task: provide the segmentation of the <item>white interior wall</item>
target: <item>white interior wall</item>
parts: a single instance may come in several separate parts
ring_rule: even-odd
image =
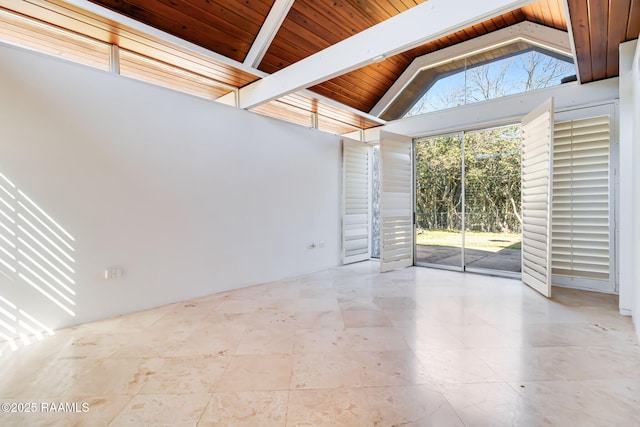
[[[0,46],[0,171],[74,237],[75,278],[74,316],[69,315],[20,279],[0,274],[0,297],[54,329],[254,284],[311,272],[340,264],[340,139],[336,136],[267,118],[234,108],[10,46]],[[103,271],[112,265],[123,268],[122,279],[104,280]],[[310,242],[324,243],[321,248],[307,249]]]
[[[625,153],[632,161],[626,161],[627,169],[620,179],[632,183],[624,188],[628,191],[626,193],[621,189],[622,199],[626,199],[625,209],[633,228],[625,230],[621,228],[620,235],[626,235],[625,246],[621,246],[621,252],[628,251],[632,254],[626,262],[631,262],[633,270],[629,270],[629,297],[633,298],[633,318],[637,334],[640,338],[640,227],[637,222],[640,215],[640,196],[638,192],[640,185],[640,175],[637,171],[637,166],[640,162],[640,150],[638,146],[640,142],[640,45],[635,41],[621,45],[621,78],[625,83],[624,91],[625,109],[624,124],[625,134],[625,143],[627,147]],[[621,97],[621,110],[623,109]]]
[[[635,299],[636,289],[639,283],[635,268],[638,254],[635,219],[638,212],[635,208],[636,201],[637,175],[634,171],[637,158],[640,153],[635,147],[639,138],[634,129],[634,117],[638,115],[637,107],[640,103],[637,91],[639,85],[634,82],[633,70],[634,56],[636,49],[637,41],[631,41],[620,45],[620,75],[619,79],[620,87],[620,159],[619,194],[624,197],[619,197],[619,251],[620,311],[626,314],[635,314],[635,320],[639,317],[633,307],[640,307]]]

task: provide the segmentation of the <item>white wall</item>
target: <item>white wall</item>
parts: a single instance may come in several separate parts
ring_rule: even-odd
[[[631,114],[631,119],[632,125],[630,142],[632,150],[629,155],[632,160],[631,167],[633,170],[632,183],[629,193],[622,193],[623,198],[628,195],[633,202],[629,207],[632,213],[633,229],[629,231],[633,234],[633,264],[635,268],[633,276],[633,292],[634,296],[633,313],[633,319],[639,339],[640,337],[640,226],[637,224],[640,219],[640,194],[637,193],[640,186],[640,173],[637,172],[637,167],[640,162],[640,149],[638,149],[638,143],[640,140],[640,128],[638,125],[640,117],[640,45],[635,47],[635,51],[631,65],[631,83],[633,98],[633,108]],[[620,234],[626,232],[621,229]]]
[[[636,216],[635,201],[636,175],[634,171],[635,157],[638,153],[634,146],[634,117],[636,113],[634,104],[640,104],[634,98],[634,86],[632,71],[633,58],[636,49],[637,41],[631,41],[620,45],[620,76],[619,80],[620,88],[620,156],[619,193],[623,197],[619,197],[619,251],[620,311],[626,314],[632,314],[635,302],[635,288],[637,284],[635,269],[637,251],[635,233],[635,220]]]
[[[259,283],[315,271],[340,264],[340,139],[336,136],[300,127],[93,69],[0,44],[0,171],[74,237],[75,316],[69,315],[15,275],[0,275],[0,307],[17,313],[21,309],[52,329]],[[120,266],[125,274],[118,280],[104,280],[102,271],[109,266]],[[323,248],[307,249],[309,242],[326,242]]]
[[[638,147],[640,140],[640,78],[640,50],[637,41],[631,41],[620,45],[620,198],[620,305],[621,311],[632,315],[638,336],[640,337],[640,229],[637,222],[640,215],[640,197],[637,190],[640,186],[640,174],[636,172],[636,168],[640,161],[640,151]]]

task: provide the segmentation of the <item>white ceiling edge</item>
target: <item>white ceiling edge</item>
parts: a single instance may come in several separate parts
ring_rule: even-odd
[[[304,89],[372,63],[374,58],[384,58],[403,52],[412,48],[455,32],[518,8],[532,2],[532,0],[487,0],[470,2],[466,0],[429,0],[312,55],[262,79],[240,89],[240,107],[247,109],[278,98],[284,95]]]
[[[261,28],[244,60],[244,64],[257,69],[264,56],[287,15],[290,9],[293,4],[294,0],[275,0],[275,1]]]
[[[472,39],[416,58],[387,91],[369,113],[374,116],[381,116],[396,98],[416,76],[420,71],[450,62],[517,41],[525,41],[548,50],[554,51],[567,56],[573,57],[572,48],[568,33],[560,30],[555,29],[531,22],[525,21]]]

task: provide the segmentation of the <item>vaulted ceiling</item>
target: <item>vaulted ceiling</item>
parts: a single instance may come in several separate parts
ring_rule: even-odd
[[[304,72],[303,63],[312,69],[319,60],[332,61],[332,48],[356,35],[366,45],[368,34],[375,43],[375,28],[381,28],[381,23],[399,21],[398,15],[407,15],[414,9],[428,18],[430,4],[441,6],[457,5],[460,14],[472,6],[484,2],[443,0],[417,0],[90,0],[110,12],[108,23],[118,34],[118,26],[125,28],[128,22],[137,21],[214,53],[226,71],[218,78],[221,82],[242,87],[259,86],[260,81],[279,75],[288,76],[284,82],[274,82],[287,89],[287,79]],[[396,80],[415,58],[524,21],[529,21],[571,33],[581,84],[618,75],[618,43],[638,38],[640,30],[640,0],[540,0],[514,2],[515,8],[502,8],[499,14],[484,16],[468,25],[462,25],[445,34],[423,32],[436,37],[428,37],[413,44],[404,43],[373,61],[345,65],[321,79],[316,77],[291,85],[289,94],[275,90],[251,108],[264,112],[275,105],[317,112],[317,106],[331,104],[328,115],[341,106],[352,115],[360,116],[359,121],[350,119],[351,125],[365,129],[381,123],[368,114]],[[66,3],[60,0],[17,0],[18,3],[40,4],[49,7]],[[70,11],[91,4],[86,0],[68,0]],[[387,35],[392,39],[405,31],[395,27],[395,32]],[[338,121],[348,121],[343,112],[332,118]],[[18,7],[15,0],[0,0],[0,6],[13,3]],[[295,68],[296,72],[287,74],[284,70]],[[125,20],[114,18],[115,12]]]

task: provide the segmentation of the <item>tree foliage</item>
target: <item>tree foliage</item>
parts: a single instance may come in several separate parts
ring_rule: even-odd
[[[509,126],[464,134],[464,145],[459,135],[439,137],[418,141],[416,145],[417,224],[419,228],[432,229],[460,230],[462,226],[462,202],[464,193],[465,229],[477,231],[518,233],[521,229],[520,206],[520,181],[521,177],[520,140],[519,126]],[[463,188],[462,165],[463,149],[465,162],[464,188]]]
[[[416,145],[417,201],[417,227],[427,229],[460,230],[462,226],[463,197],[465,228],[474,231],[520,233],[521,229],[520,199],[521,177],[520,136],[519,125],[464,133],[464,143],[461,135],[443,136],[419,141]],[[435,110],[454,107],[466,104],[547,87],[559,83],[560,78],[575,71],[573,64],[534,50],[530,50],[517,55],[463,69],[438,81],[416,104],[407,115],[413,115]],[[463,155],[465,168],[464,185],[462,175]]]
[[[411,116],[454,107],[481,101],[543,88],[559,84],[562,77],[575,73],[575,67],[570,63],[545,54],[535,50],[531,50],[513,57],[509,57],[463,69],[458,72],[438,80],[414,105],[405,116]]]

